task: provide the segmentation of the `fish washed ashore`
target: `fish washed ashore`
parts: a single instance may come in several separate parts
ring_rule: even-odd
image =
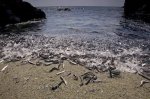
[[[142,50],[137,48],[125,49],[118,49],[120,50],[114,49],[116,50],[112,49],[105,48],[108,50],[103,49],[95,43],[91,43],[91,41],[84,41],[80,39],[65,38],[55,37],[48,37],[41,35],[31,35],[25,36],[21,34],[17,35],[7,36],[7,33],[5,39],[3,35],[0,41],[1,44],[0,49],[1,47],[0,58],[0,62],[8,63],[11,62],[22,61],[22,63],[27,63],[35,65],[39,65],[44,64],[44,65],[59,64],[63,62],[63,60],[67,60],[72,63],[76,65],[80,65],[90,70],[94,70],[95,69],[103,72],[108,71],[110,67],[111,67],[123,72],[137,73],[144,77],[148,79],[150,79],[150,69],[148,63],[144,63],[141,61],[146,61],[150,60],[145,57],[149,57],[149,53],[142,53],[141,54]],[[103,41],[98,41],[94,40],[97,42],[101,42]]]
[[[111,98],[118,99],[123,99],[127,97],[133,99],[147,99],[150,93],[149,86],[150,68],[150,38],[150,28],[148,24],[135,22],[131,20],[127,20],[122,17],[122,8],[100,7],[77,7],[71,8],[71,11],[57,11],[56,7],[46,7],[42,8],[47,14],[47,20],[35,21],[11,25],[0,31],[0,71],[1,80],[0,85],[0,96],[5,99],[10,97],[17,98],[25,98],[32,97],[36,99],[47,98],[54,98],[59,99],[60,97],[66,99],[67,96],[70,99],[76,98],[79,99],[91,98],[98,99],[101,94],[102,99],[107,99]]]
[[[123,99],[127,98],[132,99],[145,99],[149,98],[150,92],[150,83],[146,83],[142,84],[142,82],[148,82],[141,77],[137,75],[128,73],[122,73],[120,74],[122,75],[111,78],[109,78],[109,74],[108,72],[102,73],[98,72],[95,70],[89,70],[79,65],[75,65],[66,61],[64,61],[63,65],[60,65],[58,70],[52,68],[57,68],[59,64],[48,65],[44,65],[26,64],[19,61],[17,62],[5,63],[1,63],[0,65],[0,69],[2,69],[7,63],[7,68],[4,70],[0,72],[0,88],[1,86],[0,93],[0,98],[3,99],[11,98],[12,99],[19,99],[17,98],[26,99],[28,98],[37,99],[87,99],[85,98],[92,99],[110,99],[108,98],[115,99]],[[96,76],[98,78],[93,80],[92,76],[93,74],[95,79]]]

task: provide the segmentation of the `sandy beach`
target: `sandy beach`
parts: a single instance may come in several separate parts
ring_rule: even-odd
[[[94,73],[97,77],[97,81],[98,80],[102,81],[97,83],[92,83],[92,82],[86,85],[80,86],[81,82],[79,78],[81,75],[89,71],[85,68],[83,66],[75,65],[70,64],[67,60],[64,63],[64,69],[62,65],[61,67],[60,65],[60,70],[55,70],[51,72],[50,71],[53,67],[57,67],[58,64],[54,65],[46,66],[40,65],[42,66],[38,66],[30,64],[23,64],[19,62],[11,63],[1,63],[0,66],[0,70],[2,70],[7,64],[7,68],[5,68],[5,70],[0,72],[0,99],[149,99],[150,97],[150,83],[147,83],[140,87],[139,88],[141,81],[145,79],[136,74],[121,72],[121,74],[119,77],[109,78],[109,76],[108,72],[102,73],[100,73],[96,71],[91,71],[90,72]],[[66,82],[66,86],[63,82],[56,90],[52,90],[52,87],[57,86],[61,81],[60,77],[64,77],[63,78]],[[75,78],[76,75],[76,80]]]

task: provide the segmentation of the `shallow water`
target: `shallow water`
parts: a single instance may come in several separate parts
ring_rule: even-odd
[[[10,25],[6,28],[0,31],[0,61],[11,61],[15,58],[23,60],[30,60],[33,58],[40,58],[41,54],[45,54],[50,56],[52,54],[57,56],[64,55],[68,57],[73,60],[76,60],[85,65],[83,66],[90,67],[96,66],[100,67],[114,65],[119,69],[123,71],[132,72],[136,72],[139,68],[143,66],[148,67],[150,64],[150,52],[149,54],[150,48],[150,25],[142,22],[137,22],[132,20],[128,20],[123,18],[123,8],[103,7],[71,7],[71,11],[67,12],[63,11],[57,11],[57,7],[47,7],[43,8],[47,15],[47,19],[40,21],[32,21],[18,24],[14,25]]]

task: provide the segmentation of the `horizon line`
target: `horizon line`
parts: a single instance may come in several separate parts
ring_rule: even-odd
[[[86,6],[88,5],[80,6],[77,5],[77,6],[76,5],[72,6],[60,5],[62,6],[54,5],[49,5],[45,6],[35,6],[33,7],[118,7],[123,8],[125,6],[104,6],[100,5],[102,6],[97,6],[91,5],[89,6],[90,5]]]

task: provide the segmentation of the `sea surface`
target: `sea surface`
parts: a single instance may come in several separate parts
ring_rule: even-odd
[[[41,54],[48,55],[63,55],[69,57],[73,60],[78,60],[78,62],[83,63],[87,67],[92,67],[96,66],[101,68],[102,67],[115,66],[120,70],[135,73],[138,69],[142,67],[146,67],[150,66],[150,25],[141,21],[130,20],[123,17],[123,8],[119,7],[69,7],[72,11],[57,11],[58,7],[44,7],[40,8],[46,13],[48,19],[37,21],[31,21],[17,24],[13,25],[9,25],[5,28],[0,30],[0,62],[10,62],[15,60],[16,58],[22,60],[32,60],[33,56],[40,59]]]

